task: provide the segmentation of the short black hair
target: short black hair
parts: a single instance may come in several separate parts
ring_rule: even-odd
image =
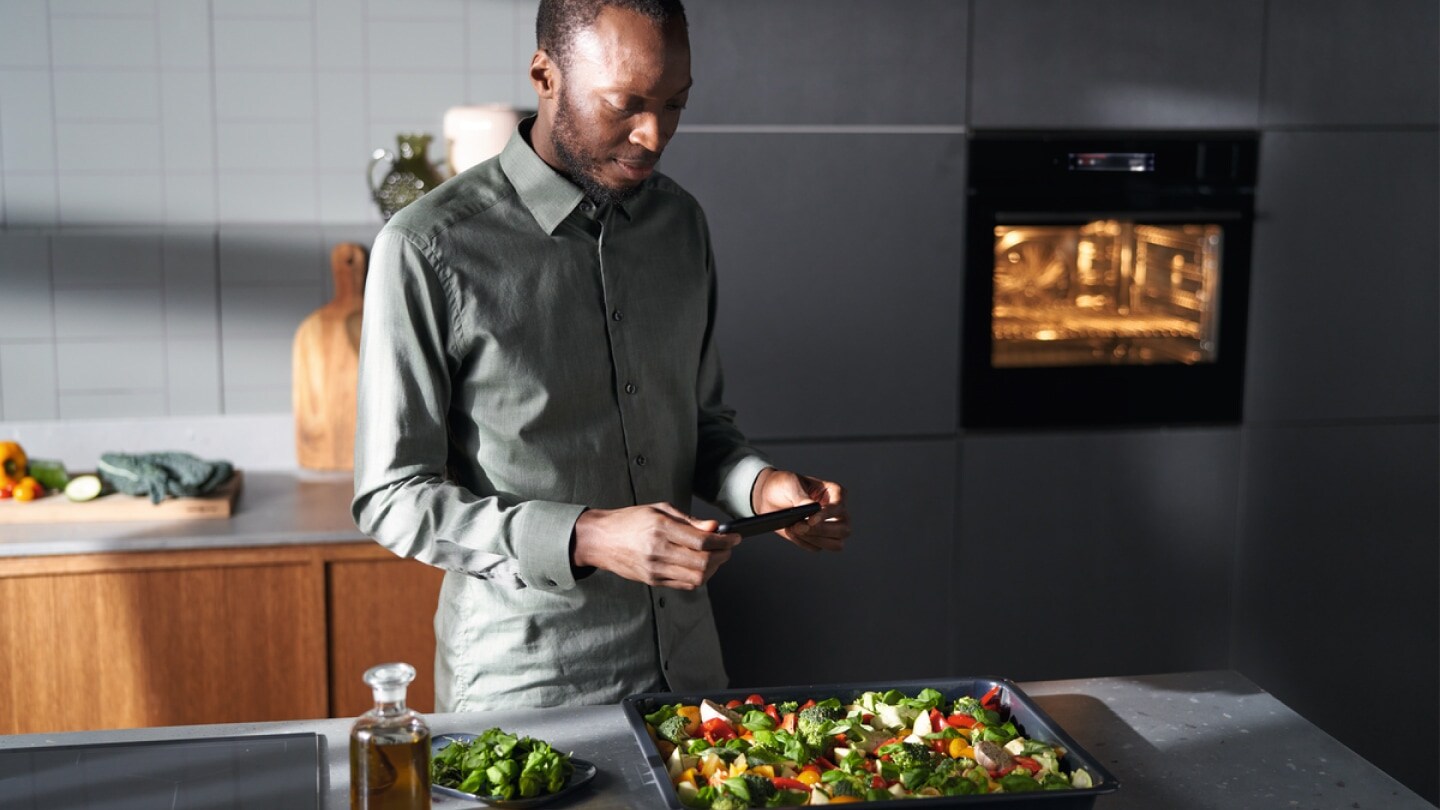
[[[537,47],[546,52],[562,71],[568,68],[570,48],[577,33],[591,26],[604,8],[613,7],[635,12],[663,27],[676,20],[688,34],[688,24],[683,3],[679,0],[541,0],[536,19],[536,31]]]

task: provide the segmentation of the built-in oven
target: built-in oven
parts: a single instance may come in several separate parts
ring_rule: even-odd
[[[1246,320],[1257,152],[1254,132],[1113,133],[977,132],[970,137],[962,340],[962,426],[969,427],[1031,427],[1240,421],[1242,407]]]

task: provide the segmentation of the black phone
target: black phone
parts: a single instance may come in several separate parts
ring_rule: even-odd
[[[722,534],[737,533],[745,537],[786,528],[819,511],[821,507],[817,502],[762,514],[751,517],[736,519],[721,523],[716,532]]]

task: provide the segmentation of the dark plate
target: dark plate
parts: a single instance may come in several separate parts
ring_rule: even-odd
[[[820,699],[835,697],[848,702],[864,692],[897,689],[912,696],[927,687],[941,691],[951,701],[967,695],[978,698],[995,685],[1001,686],[1000,704],[1027,737],[1063,747],[1067,752],[1060,764],[1067,771],[1083,766],[1095,782],[1094,787],[1082,789],[927,798],[869,802],[856,805],[868,808],[906,808],[916,810],[951,807],[999,807],[1008,810],[1089,810],[1098,796],[1118,790],[1119,782],[1095,758],[1086,752],[1047,715],[1012,680],[992,678],[939,678],[930,680],[795,686],[737,690],[716,690],[702,694],[684,693],[648,693],[633,695],[622,700],[623,712],[654,776],[653,780],[662,794],[664,808],[684,810],[673,787],[663,758],[646,730],[644,716],[664,704],[682,703],[697,704],[705,697],[723,704],[730,699],[742,699],[757,692],[770,701]]]
[[[567,783],[557,792],[533,797],[507,800],[496,797],[473,794],[446,787],[432,785],[432,792],[443,796],[480,802],[493,807],[502,808],[529,808],[538,807],[557,800],[577,790],[595,777],[598,771],[597,767],[591,762],[571,755],[570,761],[573,766],[573,771]],[[478,735],[466,733],[453,733],[436,736],[432,739],[432,754],[437,753],[454,741],[469,741],[475,739]]]

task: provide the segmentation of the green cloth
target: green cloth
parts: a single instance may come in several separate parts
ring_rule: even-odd
[[[360,365],[353,514],[362,531],[399,554],[447,569],[435,622],[437,711],[606,703],[655,687],[662,676],[679,692],[721,688],[727,683],[707,593],[647,587],[603,571],[572,571],[570,546],[575,520],[586,507],[611,508],[664,501],[688,511],[693,493],[737,515],[751,515],[750,490],[767,461],[747,443],[722,399],[722,377],[714,333],[715,275],[708,227],[698,203],[670,179],[656,173],[625,205],[588,211],[580,190],[540,160],[522,136],[527,120],[500,154],[438,187],[393,217],[375,240],[366,283]]]
[[[167,497],[195,497],[209,494],[230,478],[234,468],[229,461],[207,461],[185,452],[160,452],[140,454],[103,453],[98,464],[98,474],[109,486],[117,491],[133,495],[148,495],[152,502],[157,504]]]

